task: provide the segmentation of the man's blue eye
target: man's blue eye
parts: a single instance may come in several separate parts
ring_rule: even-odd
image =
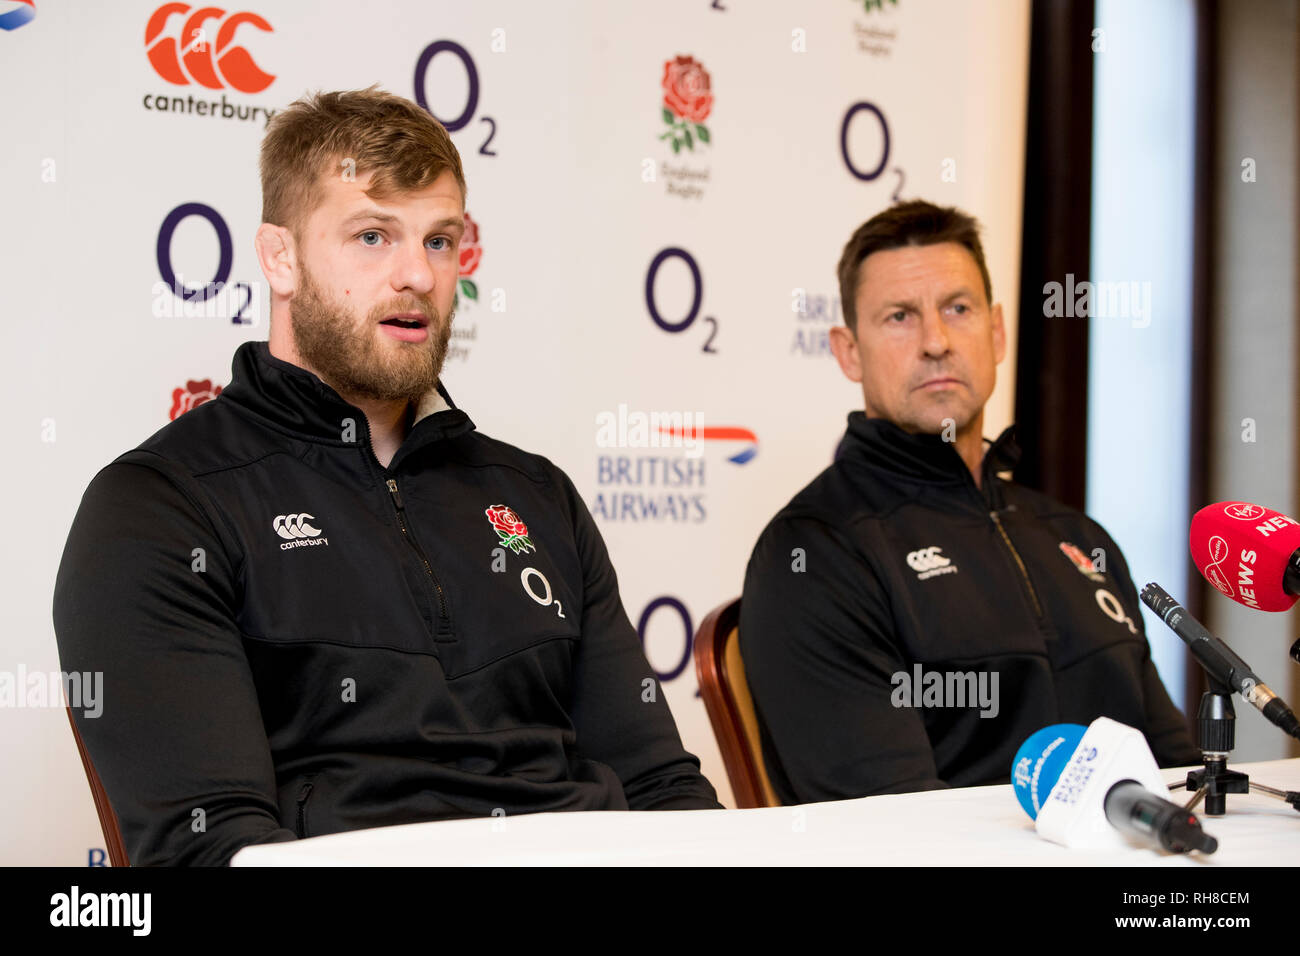
[[[428,241],[431,242],[441,242],[445,245],[437,251],[439,251],[448,247],[444,244],[448,243],[448,241],[445,237],[436,237]]]
[[[375,231],[368,231],[361,234],[360,238],[362,238],[364,244],[369,246],[374,244],[365,242],[364,237],[369,236],[374,236],[378,237],[380,235]]]

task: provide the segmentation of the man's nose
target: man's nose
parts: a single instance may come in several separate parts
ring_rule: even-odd
[[[409,291],[422,295],[428,295],[433,289],[435,282],[435,275],[428,259],[428,253],[422,243],[402,243],[395,254],[391,281],[395,291]]]
[[[946,324],[938,311],[934,309],[927,309],[922,314],[922,348],[925,354],[934,357],[940,357],[949,351],[950,345]]]

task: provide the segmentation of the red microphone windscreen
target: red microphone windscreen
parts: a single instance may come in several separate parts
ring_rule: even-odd
[[[1245,502],[1221,502],[1202,508],[1192,518],[1189,542],[1192,558],[1201,574],[1224,595],[1246,606],[1267,611],[1283,611],[1292,607],[1298,598],[1284,591],[1283,582],[1287,562],[1300,545],[1300,524],[1282,513]]]

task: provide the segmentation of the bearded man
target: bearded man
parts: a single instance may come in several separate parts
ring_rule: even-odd
[[[549,460],[479,434],[439,381],[450,333],[465,217],[465,182],[460,159],[444,128],[416,104],[373,88],[306,97],[275,117],[261,148],[263,216],[255,247],[272,296],[269,342],[245,342],[234,355],[231,384],[101,470],[89,484],[72,527],[56,581],[54,620],[63,669],[103,673],[107,703],[98,719],[76,716],[78,731],[106,791],[132,864],[226,864],[239,848],[363,828],[466,817],[571,810],[720,808],[714,790],[682,745],[672,715],[620,601],[616,577],[597,527],[569,478]]]

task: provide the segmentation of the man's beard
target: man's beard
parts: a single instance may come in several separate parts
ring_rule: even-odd
[[[452,318],[440,320],[434,307],[427,300],[399,298],[374,309],[359,328],[353,312],[342,305],[326,299],[304,265],[300,285],[288,306],[297,353],[325,383],[347,400],[416,401],[436,385],[448,350]],[[427,319],[428,339],[423,343],[404,343],[394,338],[391,350],[378,340],[377,324],[389,315],[417,311]]]

